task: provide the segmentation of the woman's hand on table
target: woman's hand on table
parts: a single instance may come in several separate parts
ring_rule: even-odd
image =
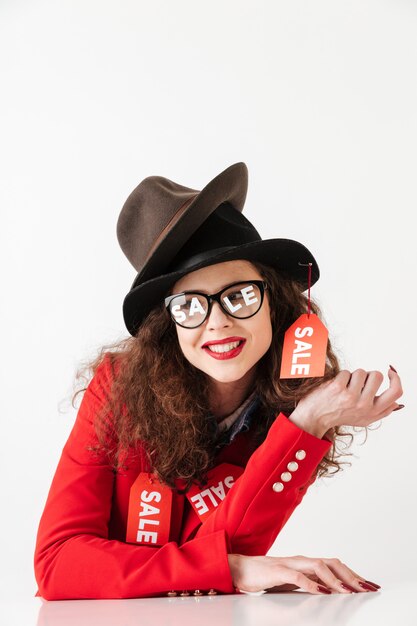
[[[299,555],[290,557],[250,556],[229,553],[228,557],[230,569],[234,585],[238,590],[247,592],[268,591],[291,591],[298,588],[314,594],[327,593],[348,593],[368,591],[377,591],[380,586],[366,580],[351,569],[337,558],[312,558]]]
[[[356,369],[352,373],[348,370],[342,370],[332,379],[321,384],[301,399],[289,418],[293,423],[321,438],[325,432],[334,427],[344,425],[364,427],[389,415],[394,411],[404,406],[396,402],[403,394],[400,376],[391,366],[388,371],[389,387],[381,395],[375,395],[383,381],[383,374],[379,371],[366,371],[362,369]]]

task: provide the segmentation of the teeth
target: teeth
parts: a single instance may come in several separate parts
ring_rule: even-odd
[[[206,346],[212,351],[218,353],[222,353],[227,352],[237,347],[240,343],[240,341],[235,341],[237,342],[233,342],[224,344],[217,344]]]

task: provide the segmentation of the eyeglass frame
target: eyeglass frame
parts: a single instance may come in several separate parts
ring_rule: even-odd
[[[265,292],[269,287],[266,281],[255,279],[257,280],[239,281],[229,284],[215,294],[206,294],[202,292],[189,290],[167,296],[164,300],[166,309],[168,309],[171,319],[178,325],[183,328],[190,329],[198,328],[200,326],[207,320],[211,312],[213,301],[216,301],[224,312],[235,319],[248,319],[258,313],[262,307]],[[225,309],[221,301],[221,295],[231,287],[242,284],[254,284],[259,288],[261,301],[258,310],[254,313],[245,317],[236,316]],[[195,326],[184,326],[175,319],[169,307],[172,300],[175,298],[187,294],[193,294],[202,296],[207,300],[208,306],[206,314],[203,320]]]

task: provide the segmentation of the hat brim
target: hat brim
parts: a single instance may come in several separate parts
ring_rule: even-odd
[[[208,183],[191,202],[178,220],[169,227],[154,251],[134,280],[131,289],[160,274],[167,266],[186,242],[203,223],[222,203],[227,202],[231,203],[235,209],[242,212],[247,194],[248,182],[248,170],[246,164],[240,161],[228,167]]]
[[[298,281],[301,285],[303,292],[308,286],[308,268],[304,265],[312,262],[311,286],[319,279],[320,275],[318,264],[309,250],[302,244],[294,240],[278,238],[276,239],[262,240],[241,245],[218,253],[214,250],[209,257],[195,263],[184,269],[161,275],[142,283],[130,291],[126,296],[123,303],[123,315],[126,326],[131,335],[135,335],[141,323],[148,313],[167,295],[169,290],[179,278],[189,273],[210,265],[238,259],[259,261],[271,267],[284,272],[291,278]]]

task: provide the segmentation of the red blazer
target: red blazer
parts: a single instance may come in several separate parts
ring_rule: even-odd
[[[140,472],[150,472],[142,447],[138,444],[139,453],[127,456],[125,471],[114,472],[105,455],[94,456],[85,447],[97,443],[93,422],[95,415],[106,399],[112,380],[112,371],[109,359],[105,357],[85,391],[74,425],[62,452],[39,524],[34,555],[34,568],[38,589],[36,595],[48,600],[122,598],[160,596],[172,591],[214,590],[220,593],[235,593],[227,558],[227,554],[263,555],[268,552],[282,528],[316,478],[315,470],[332,445],[327,438],[320,439],[296,426],[282,412],[276,417],[263,443],[255,450],[251,438],[251,430],[238,434],[232,442],[221,449],[217,457],[218,463],[231,463],[245,469],[224,498],[205,520],[201,521],[188,499],[173,492],[173,508],[169,541],[160,547],[126,543],[126,531],[130,488]]]

